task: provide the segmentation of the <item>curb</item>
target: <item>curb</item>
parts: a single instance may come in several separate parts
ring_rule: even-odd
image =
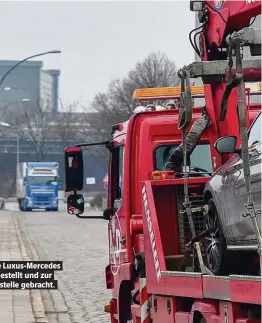
[[[35,318],[35,322],[38,323],[48,323],[48,320],[45,314],[45,311],[43,302],[40,290],[29,290],[33,312]],[[12,216],[17,236],[21,252],[22,257],[24,261],[30,261],[29,254],[28,256],[29,253],[23,240],[22,234],[21,233],[19,229],[18,220],[14,212],[12,212]]]

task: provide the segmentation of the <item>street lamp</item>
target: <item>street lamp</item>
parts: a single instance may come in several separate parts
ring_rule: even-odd
[[[28,60],[33,58],[50,54],[56,54],[61,53],[61,50],[52,50],[50,51],[49,51],[33,55],[26,58],[18,62],[9,69],[3,76],[0,81],[0,87],[1,85],[7,76],[19,65]]]

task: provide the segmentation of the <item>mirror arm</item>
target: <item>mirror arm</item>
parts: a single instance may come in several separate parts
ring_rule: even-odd
[[[84,143],[75,145],[75,147],[85,147],[92,146],[103,145],[107,146],[110,142],[111,141],[102,141],[104,142],[89,143]]]

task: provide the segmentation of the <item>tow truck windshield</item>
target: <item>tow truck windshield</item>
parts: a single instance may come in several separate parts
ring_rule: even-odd
[[[212,173],[212,162],[211,158],[210,145],[208,144],[199,144],[201,145],[197,145],[190,158],[191,162],[190,168],[194,168],[199,169],[200,172],[205,172]],[[155,153],[154,160],[155,158],[155,166],[154,164],[155,170],[161,171],[165,170],[165,165],[167,161],[169,154],[173,148],[177,147],[179,145],[166,144],[168,145],[162,145],[156,148]]]

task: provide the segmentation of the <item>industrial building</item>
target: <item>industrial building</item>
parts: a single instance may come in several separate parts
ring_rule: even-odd
[[[22,104],[29,104],[33,107],[34,104],[40,104],[48,111],[58,111],[59,85],[60,70],[43,70],[43,61],[26,61],[14,69],[4,80],[0,87],[0,108]],[[8,60],[0,60],[0,80],[12,66],[18,63],[18,61]]]

